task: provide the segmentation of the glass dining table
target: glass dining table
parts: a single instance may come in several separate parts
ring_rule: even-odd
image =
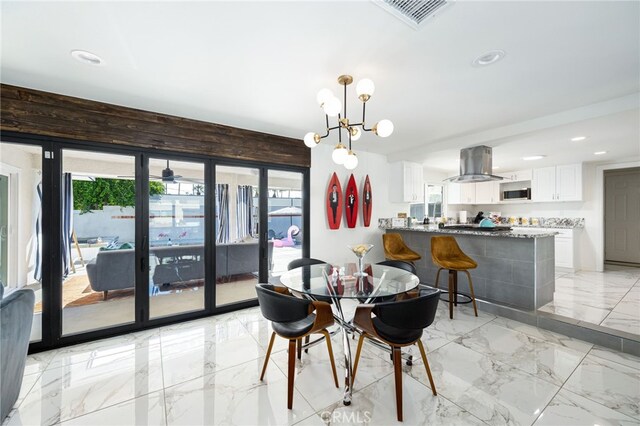
[[[342,333],[344,350],[345,374],[345,385],[343,401],[344,405],[350,405],[352,394],[352,360],[349,337],[357,332],[352,323],[353,318],[346,318],[342,303],[342,299],[353,299],[365,304],[373,301],[391,299],[395,296],[416,289],[419,283],[419,277],[405,270],[384,265],[366,265],[363,273],[358,273],[355,264],[347,264],[343,267],[329,264],[318,264],[293,269],[283,274],[280,278],[281,283],[293,292],[310,299],[331,302],[333,307],[334,317]],[[304,346],[307,348],[323,340],[320,339]]]

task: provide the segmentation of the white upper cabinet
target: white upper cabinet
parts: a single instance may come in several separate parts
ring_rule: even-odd
[[[557,191],[559,201],[582,201],[582,164],[572,164],[574,165],[556,166],[556,193]]]
[[[448,191],[448,195],[447,200],[448,204],[476,204],[476,183],[466,183],[462,184],[454,183],[449,183],[447,191]]]
[[[502,177],[506,180],[516,182],[524,181],[528,181],[532,180],[532,169],[522,170],[513,172],[509,172],[497,174],[497,175]]]
[[[573,164],[571,165],[558,166],[535,169],[533,170],[532,189],[532,200],[538,202],[567,201],[582,201],[582,164]]]
[[[424,191],[423,168],[422,164],[407,162],[402,162],[390,163],[391,173],[389,198],[391,202],[406,202],[413,203],[424,202]]]
[[[500,181],[490,181],[488,182],[480,182],[475,184],[475,204],[491,204],[500,202]]]
[[[555,201],[556,191],[555,184],[556,186],[556,166],[552,167],[533,169],[532,186],[532,201],[537,202]]]

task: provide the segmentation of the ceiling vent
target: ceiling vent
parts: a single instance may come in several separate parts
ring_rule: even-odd
[[[431,18],[438,14],[452,4],[453,0],[373,0],[373,2],[402,21],[416,30],[425,24]]]

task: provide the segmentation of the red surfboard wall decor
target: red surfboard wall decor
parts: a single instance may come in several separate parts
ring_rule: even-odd
[[[357,222],[358,210],[358,191],[355,179],[353,174],[351,174],[348,181],[345,191],[345,207],[347,223],[347,228],[355,228]]]
[[[372,190],[368,174],[365,179],[363,193],[363,216],[364,226],[368,227],[370,226],[372,211]]]
[[[343,206],[342,189],[336,173],[334,172],[329,182],[326,199],[326,207],[328,223],[330,229],[335,230],[340,228]]]

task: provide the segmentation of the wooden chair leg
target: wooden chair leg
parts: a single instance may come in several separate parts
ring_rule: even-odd
[[[400,347],[393,347],[393,362],[394,366],[395,388],[396,397],[397,413],[397,417],[398,421],[403,421],[402,398],[402,366],[401,351]]]
[[[287,403],[288,409],[292,409],[293,398],[294,390],[295,362],[296,352],[296,339],[289,339],[288,360],[288,392]]]
[[[449,299],[449,303],[450,319],[453,319],[453,301],[454,295],[453,291],[454,285],[454,271],[450,270],[449,271],[448,292]]]
[[[439,279],[440,273],[442,270],[442,268],[439,268],[436,275],[436,278],[434,287],[437,289],[439,285]]]
[[[321,332],[324,336],[326,341],[333,375],[336,388],[340,387],[339,386],[336,370],[333,352],[332,350],[331,337],[327,330],[322,330]]]
[[[458,285],[458,275],[457,271],[454,271],[454,284],[453,289],[454,297],[453,302],[455,307],[457,307],[457,303]]]
[[[261,382],[263,380],[267,367],[270,355],[276,335],[276,334],[277,333],[273,332],[272,333],[268,347],[266,354],[266,356],[260,378]]]
[[[361,351],[366,333],[362,333],[359,338],[358,343],[355,360],[353,369],[352,374],[352,387],[355,380],[355,378],[359,361],[360,355],[361,355]]]
[[[103,291],[103,301],[106,301],[108,296],[108,291],[104,290],[106,291]]]
[[[425,350],[421,340],[418,340],[417,342],[426,370],[429,381],[431,386],[432,392],[434,396],[438,394],[437,393],[435,385],[427,358]]]
[[[297,357],[299,361],[301,359],[302,349],[302,338],[298,338],[300,339],[297,339]]]
[[[470,292],[473,306],[475,315],[477,317],[478,315],[476,302],[473,287],[471,276],[467,269],[463,271],[467,274],[467,275],[469,283]]]

